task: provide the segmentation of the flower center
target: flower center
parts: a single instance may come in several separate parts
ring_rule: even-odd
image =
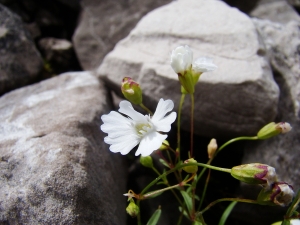
[[[147,117],[147,122],[143,121],[142,123],[137,122],[135,125],[136,133],[137,131],[138,136],[142,137],[146,135],[148,133],[154,130],[154,127],[150,119],[148,118]]]

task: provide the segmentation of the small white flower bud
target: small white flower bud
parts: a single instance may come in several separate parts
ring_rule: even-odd
[[[211,140],[207,147],[208,155],[208,157],[209,159],[213,157],[218,147],[216,140],[217,139],[212,138],[214,139],[211,139]]]

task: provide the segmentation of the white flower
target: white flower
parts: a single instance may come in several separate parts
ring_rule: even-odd
[[[193,57],[193,53],[189,47],[190,46],[184,45],[186,46],[180,46],[173,50],[171,56],[171,65],[174,71],[178,74],[184,75],[184,72],[190,69],[192,64]]]
[[[144,115],[134,110],[130,102],[126,101],[121,101],[119,105],[119,112],[112,111],[107,115],[103,115],[101,118],[104,123],[101,127],[102,132],[108,133],[108,136],[104,138],[104,142],[111,145],[109,150],[115,153],[119,152],[123,155],[128,154],[135,146],[139,144],[139,146],[135,154],[137,156],[141,154],[143,156],[147,156],[160,147],[162,143],[167,137],[167,135],[158,132],[169,132],[171,128],[171,124],[175,121],[177,113],[173,112],[166,116],[165,115],[173,109],[174,105],[173,101],[160,99],[155,112],[153,116]],[[125,117],[119,113],[121,113],[126,115],[129,117]]]
[[[300,225],[300,220],[296,219],[292,219],[294,220],[290,220],[290,225]]]
[[[192,65],[193,71],[197,73],[200,73],[212,71],[216,69],[217,69],[217,67],[214,63],[213,65],[213,59],[208,57],[199,57]]]

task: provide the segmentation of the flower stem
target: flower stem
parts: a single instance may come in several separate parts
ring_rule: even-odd
[[[190,133],[191,137],[190,150],[190,156],[192,159],[193,155],[193,144],[194,128],[194,93],[192,93],[191,95],[190,93],[191,99],[191,125],[190,123],[191,135]]]
[[[202,194],[200,201],[200,203],[198,209],[200,209],[202,207],[203,201],[205,197],[207,189],[207,187],[209,182],[211,171],[209,168],[208,173],[205,184]]]
[[[231,169],[229,169],[218,167],[213,166],[201,163],[186,163],[184,164],[178,164],[173,168],[167,171],[158,177],[150,183],[144,188],[140,194],[141,195],[142,195],[151,187],[161,179],[165,176],[169,175],[169,174],[174,172],[175,171],[188,166],[199,166],[209,168],[215,170],[217,170],[223,172],[231,173]]]
[[[150,110],[142,103],[141,103],[138,105],[146,111],[152,116],[154,114],[150,111],[152,110]]]
[[[180,153],[181,135],[180,133],[181,129],[181,117],[182,109],[184,101],[186,94],[182,93],[179,105],[177,121],[177,141],[178,157],[178,161],[180,161]]]
[[[247,199],[233,198],[224,198],[216,200],[215,201],[210,203],[206,208],[201,211],[197,213],[198,215],[198,213],[202,215],[205,212],[211,208],[211,207],[220,202],[227,201],[232,201],[241,202],[255,204],[261,204],[256,200]]]
[[[259,138],[256,136],[251,137],[245,136],[240,137],[234,138],[230,140],[225,143],[216,151],[215,155],[218,153],[224,148],[228,145],[234,142],[242,140],[256,140]]]

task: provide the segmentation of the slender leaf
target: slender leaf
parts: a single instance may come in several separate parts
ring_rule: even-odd
[[[218,225],[224,225],[228,217],[233,209],[237,203],[238,202],[232,201],[234,202],[231,202],[223,213],[223,214],[220,220]]]
[[[170,168],[170,167],[166,161],[160,158],[159,160],[160,162],[161,163],[165,166],[169,168]]]
[[[191,214],[193,205],[192,200],[192,199],[188,193],[184,191],[181,191],[181,193],[183,197],[188,210],[189,214]]]
[[[147,223],[147,225],[156,225],[161,215],[161,210],[160,208],[156,210],[151,217]]]

